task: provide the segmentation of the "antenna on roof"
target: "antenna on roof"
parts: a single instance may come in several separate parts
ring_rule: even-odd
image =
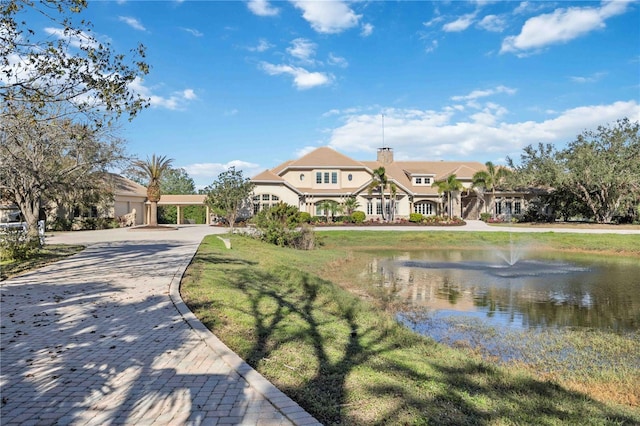
[[[385,144],[384,129],[384,113],[381,114],[382,120],[382,147],[385,148]]]

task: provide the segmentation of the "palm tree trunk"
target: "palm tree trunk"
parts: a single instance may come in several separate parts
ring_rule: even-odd
[[[152,201],[150,207],[150,219],[149,226],[158,226],[157,217],[157,202],[153,201]]]

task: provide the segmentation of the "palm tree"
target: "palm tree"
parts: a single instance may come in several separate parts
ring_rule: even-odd
[[[381,202],[382,216],[383,221],[386,221],[385,210],[385,205],[386,203],[384,194],[388,184],[388,180],[386,174],[385,167],[379,167],[373,171],[373,178],[371,182],[368,187],[368,192],[370,196],[375,189],[380,191]]]
[[[358,201],[355,196],[350,196],[344,201],[344,205],[345,213],[349,216],[360,207],[360,203]]]
[[[450,218],[453,216],[452,213],[451,196],[453,191],[461,191],[463,188],[462,182],[458,180],[455,174],[451,174],[445,179],[439,181],[435,181],[432,185],[432,187],[437,187],[439,195],[444,193],[447,198],[448,214]]]
[[[397,191],[397,186],[394,182],[390,182],[389,186],[390,190],[389,209],[389,218],[390,222],[395,220],[395,215]]]
[[[500,185],[511,173],[507,168],[501,167],[496,167],[490,160],[484,164],[487,169],[476,172],[472,178],[472,187],[480,187],[486,190],[490,190],[492,194],[490,203],[492,216],[495,216],[494,203],[495,205],[495,193],[496,187]],[[485,212],[487,212],[487,207],[483,198],[483,204],[485,204]]]
[[[145,161],[139,160],[133,162],[133,166],[138,169],[149,178],[149,182],[147,186],[147,197],[151,204],[151,208],[149,226],[157,226],[157,203],[160,199],[161,194],[160,185],[160,181],[163,173],[169,169],[174,159],[169,159],[165,156],[157,156],[153,154],[150,160],[148,157]]]
[[[324,200],[318,203],[318,208],[324,212],[326,220],[326,223],[329,223],[329,215],[334,216],[339,210],[339,205],[336,201],[330,200]]]

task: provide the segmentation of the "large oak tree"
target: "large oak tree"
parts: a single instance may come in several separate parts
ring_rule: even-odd
[[[640,203],[640,124],[624,118],[611,125],[599,126],[595,131],[589,130],[582,133],[564,149],[558,151],[550,145],[539,145],[537,149],[529,145],[523,152],[520,163],[516,165],[513,160],[509,160],[509,164],[516,172],[514,178],[519,185],[541,187],[548,189],[550,201],[565,193],[564,198],[571,202],[574,210],[586,211],[591,219],[601,223],[611,222],[615,215],[625,215]],[[574,204],[582,204],[582,208]]]
[[[83,0],[45,0],[38,2],[8,0],[0,3],[0,122],[0,185],[6,195],[18,205],[27,222],[29,237],[37,238],[37,221],[44,197],[56,191],[71,190],[77,182],[90,182],[92,173],[107,169],[122,156],[122,142],[113,137],[116,120],[123,115],[133,118],[149,102],[132,89],[132,84],[150,69],[144,61],[144,46],[137,45],[130,57],[114,52],[107,41],[93,33],[90,23],[82,19],[82,12],[89,4]],[[36,27],[35,16],[48,22],[44,28]]]

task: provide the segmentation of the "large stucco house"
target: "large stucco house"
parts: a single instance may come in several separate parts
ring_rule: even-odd
[[[453,194],[451,206],[452,215],[468,219],[478,219],[483,211],[492,212],[499,216],[519,216],[525,212],[526,196],[521,193],[499,192],[495,194],[495,203],[491,205],[491,193],[482,193],[472,189],[472,177],[478,171],[487,169],[480,162],[440,161],[395,161],[392,148],[379,148],[376,161],[357,161],[328,147],[320,147],[298,159],[285,162],[252,178],[254,185],[253,209],[254,213],[282,201],[314,216],[323,215],[321,204],[325,199],[343,203],[348,197],[356,197],[360,206],[358,210],[364,211],[370,220],[382,217],[381,193],[369,190],[376,169],[384,167],[388,181],[395,184],[395,218],[408,218],[412,212],[430,215],[445,214],[449,207],[433,183],[444,179],[453,174],[464,185],[464,190]],[[388,189],[384,196],[388,200],[392,195]]]

